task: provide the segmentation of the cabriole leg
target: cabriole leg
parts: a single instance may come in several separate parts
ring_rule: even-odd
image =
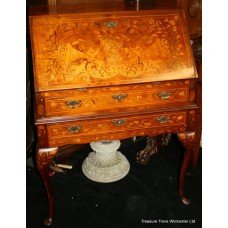
[[[187,132],[185,133],[178,133],[177,135],[179,139],[183,144],[186,150],[185,153],[184,158],[182,163],[180,172],[179,177],[179,184],[178,188],[179,192],[179,195],[181,199],[184,204],[189,205],[190,201],[189,200],[186,196],[184,190],[185,186],[185,182],[186,174],[188,168],[192,160],[193,155],[196,144],[196,141],[195,132]]]
[[[149,162],[150,159],[153,154],[159,153],[162,147],[163,146],[168,144],[170,140],[171,136],[171,134],[160,134],[162,135],[152,136],[147,136],[146,142],[147,144],[145,148],[137,153],[136,158],[137,159],[135,159],[137,163],[145,165]]]
[[[135,157],[136,162],[140,164],[145,165],[149,162],[150,158],[153,154],[157,153],[157,137],[153,137],[147,136],[146,141],[147,144],[145,148],[137,153],[136,158]]]
[[[48,199],[49,213],[47,218],[45,219],[44,224],[44,225],[49,226],[52,224],[53,220],[54,212],[54,208],[53,195],[50,182],[50,171],[49,167],[51,163],[57,152],[58,148],[42,148],[37,151],[36,158],[37,167],[40,174],[43,182],[45,186]]]

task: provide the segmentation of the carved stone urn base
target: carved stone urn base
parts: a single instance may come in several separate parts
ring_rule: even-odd
[[[119,180],[125,177],[128,173],[130,169],[130,165],[127,159],[122,153],[116,150],[120,147],[120,140],[105,140],[103,141],[95,142],[91,142],[90,145],[93,150],[84,161],[82,165],[82,170],[85,176],[90,179],[97,182],[106,183],[114,182]]]

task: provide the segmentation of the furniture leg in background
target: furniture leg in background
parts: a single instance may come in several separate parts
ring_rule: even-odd
[[[153,154],[159,153],[162,146],[168,145],[168,142],[169,144],[171,138],[171,134],[161,134],[163,135],[153,136],[155,137],[147,136],[146,142],[147,144],[145,148],[137,153],[136,158],[137,159],[135,159],[137,163],[145,165],[149,162],[150,159]]]

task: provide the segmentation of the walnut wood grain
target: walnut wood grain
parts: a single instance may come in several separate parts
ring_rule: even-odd
[[[37,132],[38,140],[38,144],[39,148],[45,148],[49,147],[48,138],[47,129],[47,125],[40,125],[38,126],[37,127]]]
[[[37,151],[36,155],[36,159],[37,167],[41,176],[43,182],[45,186],[48,199],[48,203],[49,209],[48,217],[45,219],[44,223],[46,226],[50,226],[52,224],[54,215],[54,204],[53,195],[51,187],[50,178],[50,171],[49,167],[52,161],[56,155],[57,153],[58,148],[41,148]]]
[[[49,215],[45,225],[51,225],[53,218],[53,199],[49,177],[49,165],[57,153],[57,147],[64,146],[69,149],[71,144],[82,144],[105,139],[123,139],[135,136],[154,136],[169,133],[178,133],[183,142],[190,148],[194,137],[188,131],[196,132],[197,118],[196,91],[197,75],[188,33],[186,18],[181,10],[133,10],[129,11],[123,1],[95,4],[62,4],[56,5],[54,0],[49,0],[50,5],[34,7],[30,12],[30,21],[31,43],[33,55],[34,79],[35,84],[36,110],[35,123],[37,127],[39,146],[37,154],[37,164],[48,194],[49,206]],[[183,192],[184,180],[187,167],[192,156],[192,148],[187,150],[183,164],[180,178],[179,193],[184,203],[186,203],[185,196]],[[164,8],[166,3],[162,0],[155,4]],[[58,159],[65,159],[64,153]],[[175,6],[176,2],[166,1]],[[163,96],[157,95],[164,92]],[[68,154],[72,153],[71,148]],[[118,10],[114,7],[118,5]]]
[[[124,116],[116,118],[103,119],[87,121],[76,121],[67,123],[57,124],[53,124],[47,125],[48,136],[53,139],[65,137],[73,137],[77,138],[77,136],[87,136],[95,134],[104,133],[110,133],[120,131],[125,131],[141,129],[154,128],[161,128],[181,125],[182,126],[187,126],[187,117],[186,112],[180,112],[174,113],[170,112],[172,113],[167,113],[151,114],[140,116],[141,115],[126,117]],[[75,126],[79,127],[78,131],[72,133],[70,129]],[[164,118],[163,117],[167,119],[163,124],[159,118]],[[119,125],[118,121],[122,122]]]
[[[199,107],[195,104],[191,105],[181,106],[172,106],[168,107],[151,109],[133,110],[128,110],[125,112],[110,112],[98,113],[97,115],[91,114],[93,115],[87,114],[89,115],[74,115],[76,116],[69,115],[65,116],[45,117],[37,119],[36,120],[35,124],[38,125],[48,124],[69,122],[83,120],[97,120],[101,118],[112,118],[112,117],[116,118],[124,116],[142,115],[153,114],[168,112],[176,112],[190,110],[194,110],[198,108]]]
[[[50,146],[56,145],[60,146],[68,144],[76,143],[77,144],[83,144],[89,142],[93,142],[103,140],[120,140],[128,138],[131,138],[135,136],[157,136],[155,135],[170,133],[185,132],[187,128],[184,126],[173,126],[171,127],[155,128],[147,129],[143,129],[139,130],[139,129],[135,130],[111,132],[107,133],[103,133],[97,132],[99,133],[91,135],[93,134],[88,135],[85,137],[84,135],[80,135],[76,137],[64,137],[56,139],[52,137],[49,141]]]
[[[177,135],[179,139],[183,144],[186,149],[186,150],[182,164],[179,176],[179,195],[181,199],[184,204],[188,205],[190,204],[190,200],[188,198],[185,194],[184,190],[185,186],[185,182],[186,174],[188,168],[192,160],[195,148],[199,146],[196,140],[195,133],[196,132],[186,132],[182,133],[178,133]]]
[[[148,81],[158,81],[179,79],[196,77],[195,72],[194,64],[192,60],[192,52],[189,41],[186,36],[187,32],[181,11],[161,11],[157,12],[145,11],[143,17],[139,14],[132,14],[127,12],[124,18],[117,13],[114,15],[87,15],[86,22],[82,21],[77,15],[67,15],[43,17],[31,17],[31,31],[33,39],[33,51],[35,82],[36,91],[72,88],[138,83]],[[114,22],[115,26],[110,27],[105,24]]]
[[[39,15],[60,14],[58,13],[64,14],[76,12],[80,13],[97,12],[104,12],[127,11],[142,11],[151,9],[180,9],[184,10],[187,19],[189,31],[192,40],[193,39],[198,38],[202,36],[202,0],[150,0],[146,1],[144,0],[140,0],[138,5],[136,0],[135,1],[127,0],[103,0],[79,1],[71,1],[66,0],[62,1],[50,0],[48,2],[53,4],[45,5],[37,4],[37,2],[32,0],[32,7],[30,11],[30,15]]]
[[[152,83],[148,83],[132,85],[95,88],[86,88],[64,91],[53,91],[38,93],[36,97],[38,117],[44,117],[61,116],[72,115],[103,114],[106,112],[124,112],[134,110],[143,110],[157,108],[188,105],[194,103],[194,91],[192,88],[195,84],[193,80],[181,80],[179,81],[175,81]],[[161,95],[166,93],[170,94],[166,98]],[[74,106],[68,103],[74,103]],[[118,95],[121,99],[117,99]]]

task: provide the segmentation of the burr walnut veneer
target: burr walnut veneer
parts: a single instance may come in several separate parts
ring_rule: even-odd
[[[52,14],[42,11],[30,14],[30,27],[33,56],[36,108],[36,116],[35,121],[38,131],[39,148],[37,154],[37,166],[46,188],[49,202],[49,214],[45,224],[51,225],[53,217],[53,198],[49,179],[50,173],[49,167],[57,153],[60,146],[71,144],[82,144],[97,140],[122,139],[137,136],[153,136],[165,133],[176,133],[186,148],[186,151],[179,178],[179,195],[185,204],[190,203],[184,193],[185,174],[195,147],[195,131],[197,123],[197,106],[195,102],[195,94],[197,77],[185,17],[181,10],[112,11],[106,12],[72,12],[70,13],[56,13]]]

